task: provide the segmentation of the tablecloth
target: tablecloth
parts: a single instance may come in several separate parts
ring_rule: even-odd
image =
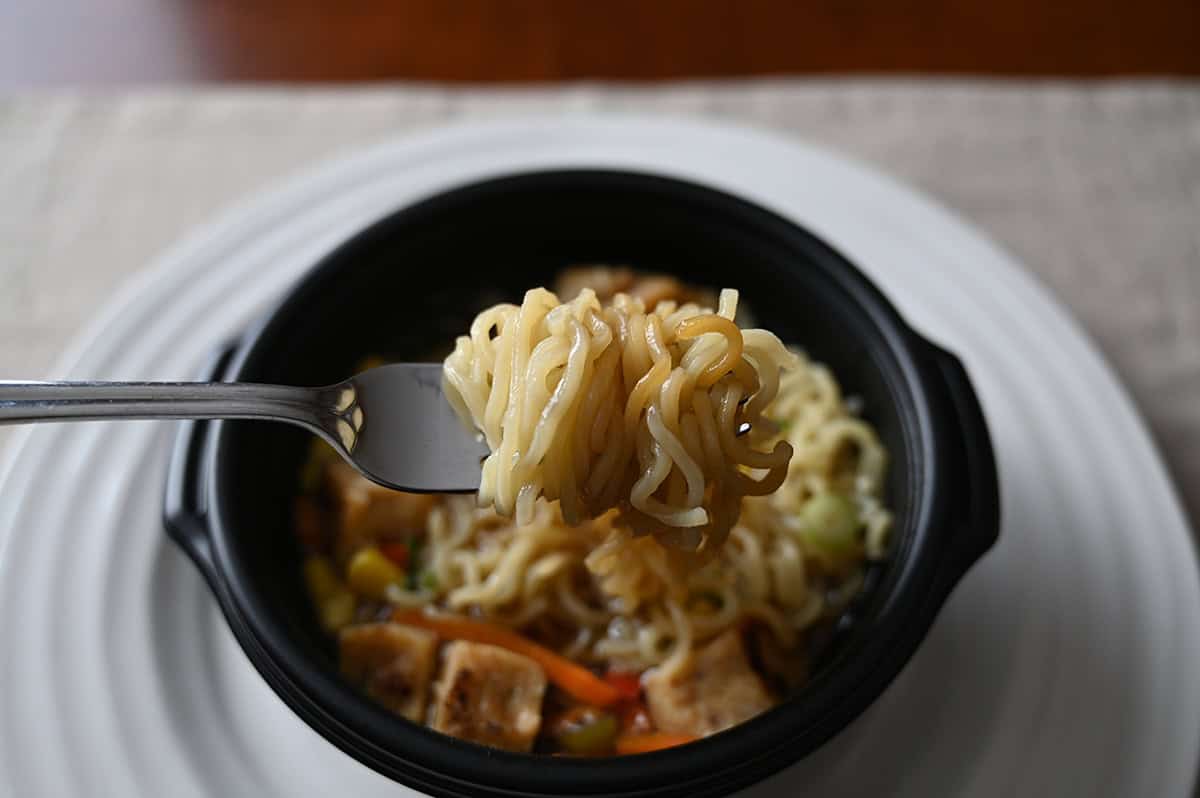
[[[967,217],[1024,262],[1081,321],[1116,368],[1149,422],[1194,520],[1200,517],[1200,82],[1162,81],[1027,83],[943,80],[783,79],[632,87],[589,85],[528,89],[484,89],[413,86],[289,89],[267,87],[144,90],[113,94],[37,93],[0,95],[0,378],[45,378],[67,341],[122,282],[186,232],[232,202],[312,163],[443,121],[536,112],[611,109],[717,117],[763,126],[857,157],[913,184]]]

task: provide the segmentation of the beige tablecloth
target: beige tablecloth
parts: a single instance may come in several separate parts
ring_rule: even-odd
[[[739,120],[773,128],[861,158],[908,181],[964,214],[1027,264],[1081,320],[1125,380],[1158,439],[1194,520],[1200,517],[1200,83],[1004,83],[899,81],[787,80],[629,88],[586,86],[533,90],[447,90],[425,87],[376,88],[367,90],[201,90],[85,96],[75,94],[0,96],[0,378],[43,377],[72,334],[121,282],[185,232],[231,202],[315,161],[445,120],[570,109],[665,111]]]

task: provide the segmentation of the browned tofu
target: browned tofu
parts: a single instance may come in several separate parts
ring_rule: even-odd
[[[555,284],[555,292],[564,301],[572,300],[585,288],[591,288],[601,302],[609,302],[617,293],[625,293],[642,300],[647,310],[652,310],[660,302],[673,301],[680,305],[692,302],[705,307],[715,307],[716,297],[709,291],[694,288],[671,276],[649,273],[638,273],[626,267],[596,265],[572,267],[563,271]]]
[[[642,300],[647,310],[653,310],[658,303],[666,301],[674,301],[681,304],[685,303],[690,294],[678,280],[672,277],[656,275],[650,275],[638,278],[629,293]]]
[[[589,288],[594,291],[601,302],[606,302],[618,293],[628,293],[635,281],[635,275],[629,268],[600,265],[574,266],[564,270],[559,275],[555,284],[555,293],[564,301],[570,301],[577,297],[582,290]]]
[[[701,736],[718,732],[742,722],[772,707],[775,703],[749,661],[740,633],[733,628],[694,653],[688,666],[670,675],[658,669],[650,672],[643,681],[647,706],[655,725],[660,731]]]
[[[342,674],[373,698],[391,710],[415,722],[422,723],[435,661],[437,641],[436,636],[425,630],[393,623],[370,623],[344,628],[340,636],[340,656]]]
[[[447,646],[444,665],[437,688],[431,724],[438,731],[488,746],[520,752],[529,752],[540,729],[542,715],[541,708],[547,681],[543,669],[531,659],[496,646],[456,640]]]
[[[427,515],[438,499],[435,495],[404,493],[383,487],[365,478],[346,463],[339,461],[329,465],[325,472],[326,489],[334,501],[335,553],[339,560],[343,560],[363,545],[385,538],[402,538],[410,534],[423,534]]]

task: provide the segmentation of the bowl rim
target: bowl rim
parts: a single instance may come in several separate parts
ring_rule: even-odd
[[[962,365],[914,331],[876,286],[843,255],[802,226],[756,204],[703,184],[646,172],[599,169],[556,169],[519,172],[453,186],[382,216],[323,256],[240,340],[225,370],[225,380],[239,377],[263,355],[264,345],[288,326],[285,311],[315,292],[361,250],[370,248],[396,226],[489,193],[586,185],[654,192],[662,199],[702,204],[733,220],[773,235],[828,272],[881,334],[910,394],[910,424],[904,424],[906,454],[921,449],[918,478],[912,480],[916,512],[905,557],[896,560],[898,586],[877,610],[875,624],[881,631],[845,653],[838,665],[819,674],[800,694],[737,726],[683,747],[643,755],[587,760],[496,751],[449,737],[386,712],[303,654],[284,630],[274,627],[263,599],[248,588],[249,576],[228,535],[229,497],[222,492],[220,473],[237,426],[213,421],[203,433],[208,578],[238,640],[266,680],[295,712],[334,744],[387,775],[437,794],[479,794],[481,787],[504,795],[549,795],[586,788],[586,793],[699,794],[736,787],[768,774],[815,749],[869,706],[911,658],[953,585],[994,542],[999,528],[994,463],[985,427],[972,443],[981,449],[983,488],[969,512],[954,508],[939,487],[963,442],[948,420],[963,415],[946,386],[947,374]],[[979,526],[969,544],[954,541],[966,513]],[[944,549],[929,545],[939,535],[952,537]]]

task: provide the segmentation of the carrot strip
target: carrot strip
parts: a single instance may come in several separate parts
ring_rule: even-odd
[[[636,701],[640,696],[641,690],[640,675],[632,672],[609,671],[604,677],[604,681],[609,684],[621,694],[622,698],[631,701]]]
[[[617,754],[621,755],[647,753],[686,744],[695,741],[697,737],[685,734],[675,734],[663,732],[655,732],[653,733],[625,735],[617,737],[615,749]]]
[[[454,617],[429,616],[418,610],[397,610],[391,615],[394,622],[426,629],[446,639],[458,639],[497,646],[532,659],[542,667],[550,681],[576,699],[593,706],[606,707],[616,703],[621,699],[621,692],[585,668],[554,652],[510,630],[483,622]]]

